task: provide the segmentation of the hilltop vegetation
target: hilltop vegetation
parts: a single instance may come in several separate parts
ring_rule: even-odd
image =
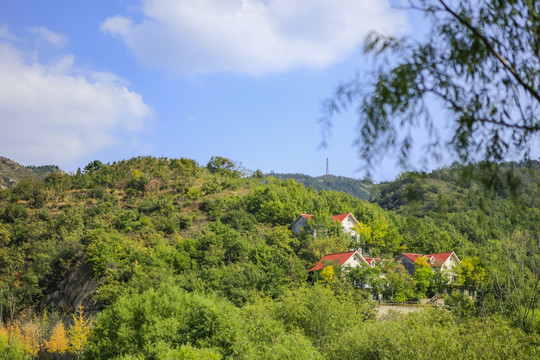
[[[459,183],[458,169],[441,169],[429,174],[404,174],[394,182],[372,186],[374,203],[361,200],[343,192],[307,188],[291,179],[283,181],[256,171],[250,176],[228,159],[215,157],[204,167],[189,159],[139,157],[106,165],[96,160],[74,174],[52,173],[39,180],[21,181],[14,188],[0,190],[0,316],[5,327],[0,333],[0,354],[42,355],[60,317],[84,305],[85,311],[96,314],[90,340],[73,355],[84,353],[88,359],[281,358],[293,355],[300,359],[326,358],[331,359],[364,358],[387,359],[404,357],[491,358],[538,357],[540,327],[536,303],[540,273],[537,249],[540,235],[539,166],[523,167],[522,186],[512,190],[503,183],[498,192],[486,192],[475,182]],[[340,273],[337,267],[333,278],[307,271],[325,254],[345,251],[355,243],[329,220],[331,214],[352,212],[362,224],[362,240],[372,245],[375,256],[390,257],[405,250],[424,253],[454,250],[466,264],[454,289],[476,291],[479,296],[473,301],[457,292],[447,297],[450,313],[435,311],[407,316],[393,315],[378,322],[371,291],[354,288],[353,284],[379,278],[367,272]],[[438,291],[441,279],[406,279],[389,266],[385,270],[390,280],[383,292],[387,298],[413,298]],[[313,213],[318,236],[314,238],[308,229],[295,238],[287,227],[299,213]],[[33,319],[41,330],[30,337],[21,326]],[[9,323],[20,323],[19,345],[9,331]],[[30,352],[32,338],[40,339]]]
[[[53,165],[37,166],[23,166],[9,159],[0,156],[0,189],[10,188],[16,185],[19,181],[24,180],[40,178],[52,173],[60,173],[61,171],[58,167]]]

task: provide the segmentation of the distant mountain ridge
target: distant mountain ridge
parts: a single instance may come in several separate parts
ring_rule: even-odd
[[[340,176],[330,175],[326,175],[315,177],[299,173],[271,173],[266,176],[272,176],[280,180],[294,179],[296,182],[301,183],[306,187],[312,187],[318,191],[321,190],[329,190],[342,191],[362,200],[370,200],[372,189],[374,185],[371,181],[361,180]]]
[[[0,188],[10,188],[16,185],[20,180],[35,178],[41,178],[52,173],[64,173],[57,165],[31,166],[24,166],[5,157],[0,156]]]

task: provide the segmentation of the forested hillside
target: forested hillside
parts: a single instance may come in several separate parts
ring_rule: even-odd
[[[371,181],[355,179],[341,176],[329,175],[314,177],[308,175],[296,173],[292,174],[280,173],[272,173],[268,175],[281,180],[293,179],[297,182],[302,184],[306,187],[312,187],[316,190],[329,190],[342,191],[362,200],[370,200],[370,190],[373,184]]]
[[[540,356],[540,325],[537,300],[539,294],[540,180],[539,163],[517,164],[520,186],[504,184],[489,192],[475,180],[462,180],[459,168],[444,168],[428,174],[405,173],[393,182],[372,186],[373,203],[342,192],[309,188],[291,179],[284,181],[256,172],[248,176],[230,160],[214,156],[205,166],[188,159],[139,157],[109,164],[93,161],[75,174],[54,173],[39,179],[21,180],[13,189],[0,189],[0,354],[12,359],[45,358],[47,353],[66,358],[109,359],[268,359],[295,358],[299,359],[494,358],[534,358]],[[342,252],[357,245],[329,216],[352,212],[359,222],[362,242],[371,245],[375,256],[388,259],[404,251],[423,253],[455,251],[463,262],[452,285],[447,285],[447,279],[418,264],[420,270],[411,278],[390,260],[380,266],[347,272],[335,265],[315,274],[308,270],[325,254]],[[446,291],[446,311],[431,309],[409,315],[391,314],[379,319],[374,295],[399,301],[428,297]],[[314,220],[296,238],[287,226],[301,213],[314,214]],[[473,299],[461,294],[465,291],[476,294]]]

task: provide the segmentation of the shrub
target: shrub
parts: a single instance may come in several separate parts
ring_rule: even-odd
[[[13,204],[9,204],[5,207],[1,217],[3,220],[9,223],[16,223],[26,219],[28,216],[28,211],[23,205],[15,203]]]
[[[159,352],[168,351],[179,352],[184,344],[199,349],[217,348],[222,355],[229,356],[235,353],[236,336],[240,332],[238,310],[229,303],[214,296],[207,296],[184,292],[176,287],[164,287],[158,290],[148,290],[143,293],[120,297],[114,304],[100,314],[95,321],[93,337],[87,351],[87,357],[91,359],[104,358],[112,358],[122,355],[141,355],[147,358],[154,358],[155,344],[159,344]]]

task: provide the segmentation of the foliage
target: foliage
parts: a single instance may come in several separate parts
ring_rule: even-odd
[[[11,331],[4,327],[0,327],[0,356],[6,359],[15,360],[26,360],[30,359],[27,349],[18,336]]]
[[[381,263],[377,263],[375,267],[367,266],[368,265],[356,267],[347,272],[347,277],[354,287],[368,290],[373,296],[373,298],[378,298],[379,294],[382,294],[386,286],[386,280],[384,275],[382,274],[386,272]]]
[[[346,290],[339,294],[334,294],[331,288],[318,284],[308,288],[302,288],[290,293],[286,294],[280,302],[276,304],[275,312],[277,317],[290,329],[298,328],[302,330],[315,346],[325,355],[331,355],[329,349],[334,341],[345,334],[353,324],[367,320],[373,317],[372,308],[367,300],[362,299],[352,290]]]
[[[522,184],[513,196],[508,184],[501,184],[496,193],[485,193],[475,182],[460,176],[460,166],[439,169],[429,174],[404,174],[394,182],[369,185],[374,197],[371,203],[338,191],[310,189],[293,180],[280,181],[272,177],[230,177],[210,170],[189,159],[138,157],[109,164],[94,162],[75,175],[57,175],[30,181],[0,192],[0,318],[30,328],[34,309],[52,307],[66,315],[84,299],[85,313],[98,313],[98,324],[86,346],[78,347],[86,358],[282,358],[349,358],[356,354],[367,357],[398,358],[417,351],[408,347],[400,352],[401,340],[394,339],[385,345],[375,325],[387,331],[399,321],[406,321],[413,342],[425,335],[424,329],[408,324],[409,319],[386,318],[375,323],[374,298],[402,300],[439,293],[449,287],[445,274],[423,267],[412,277],[401,267],[387,260],[347,271],[333,264],[334,281],[319,282],[319,274],[308,271],[323,255],[347,250],[355,244],[330,215],[352,212],[361,224],[361,239],[371,245],[372,256],[388,259],[404,251],[422,253],[455,251],[463,261],[461,276],[450,288],[456,290],[447,300],[454,319],[411,317],[419,321],[440,321],[440,325],[429,325],[438,336],[453,336],[461,321],[465,321],[466,334],[458,334],[465,342],[477,336],[471,324],[490,318],[488,327],[499,323],[497,316],[512,338],[526,342],[525,349],[535,344],[534,334],[540,330],[538,314],[538,235],[540,231],[540,168],[537,161],[500,165],[514,168]],[[38,316],[35,326],[40,352],[48,348],[58,357],[73,358],[78,354],[61,352],[66,347],[57,318],[46,320]],[[296,237],[288,225],[301,213],[315,214]],[[18,346],[29,355],[29,348],[21,338],[8,342],[14,355]],[[475,286],[477,296],[471,299],[459,292]],[[441,346],[471,354],[452,343],[434,342]],[[511,354],[516,344],[512,343],[495,354]],[[368,334],[377,340],[372,347],[379,357],[370,354]],[[202,318],[215,325],[202,329]],[[135,183],[143,177],[145,186]],[[490,327],[486,332],[497,338]],[[79,322],[89,321],[85,314]]]
[[[37,166],[23,166],[15,162],[4,157],[0,156],[0,188],[12,188],[17,185],[20,181],[27,180],[33,180],[38,178],[42,178],[52,173],[60,173],[61,171],[58,167],[53,165]]]
[[[320,273],[321,281],[324,282],[330,282],[335,280],[335,276],[333,267],[334,266],[330,265],[323,268]]]
[[[296,344],[302,347],[297,354],[298,358],[309,359],[316,351],[305,341],[300,333],[285,334],[282,325],[272,320],[264,313],[246,310],[249,314],[242,314],[240,310],[225,300],[211,295],[188,293],[176,287],[171,286],[122,297],[96,319],[93,338],[86,354],[88,358],[96,359],[103,358],[114,358],[128,355],[152,358],[165,353],[187,358],[209,354],[215,358],[228,357],[236,357],[252,359],[261,358],[278,358],[280,354],[291,354],[289,346]]]
[[[396,264],[388,263],[387,266],[392,268],[393,271],[386,272],[386,277],[387,285],[383,293],[386,298],[394,299],[399,302],[401,302],[415,297],[415,283],[412,278],[404,267],[400,264]]]
[[[69,329],[67,335],[69,346],[68,351],[75,354],[79,359],[83,353],[85,349],[86,344],[89,340],[91,327],[92,323],[88,316],[83,313],[83,308],[84,307],[80,306],[76,313],[72,315],[73,325]]]
[[[498,254],[499,264],[493,264],[493,284],[495,296],[499,298],[499,305],[503,308],[503,312],[509,315],[522,329],[531,331],[538,326],[537,317],[535,323],[535,313],[537,309],[537,302],[540,292],[540,255],[538,251],[540,244],[538,233],[534,235],[524,231],[516,230],[512,235],[509,241],[503,244],[503,252]]]
[[[430,137],[425,152],[439,159],[447,144],[463,163],[480,160],[499,161],[514,153],[527,155],[535,135],[540,132],[540,85],[538,78],[540,65],[538,33],[540,6],[537,1],[525,0],[507,1],[493,0],[471,1],[425,0],[408,0],[408,9],[419,11],[432,24],[424,41],[373,34],[366,39],[364,51],[379,58],[379,67],[365,79],[355,79],[341,85],[333,96],[325,102],[323,123],[328,131],[334,115],[351,106],[356,106],[359,117],[357,145],[360,157],[367,163],[366,168],[375,163],[386,153],[398,153],[401,164],[407,164],[413,144],[414,128],[424,126]],[[444,108],[454,135],[450,139],[440,139],[439,130],[430,111],[434,101]]]
[[[41,346],[41,341],[43,337],[39,322],[34,318],[21,324],[18,328],[17,334],[20,340],[25,346],[27,350],[31,357],[37,356],[40,350]]]
[[[64,354],[69,348],[69,343],[63,323],[59,322],[54,327],[51,332],[49,339],[46,343],[46,348],[49,353],[57,353]]]
[[[464,286],[468,288],[475,289],[479,287],[483,287],[487,286],[489,282],[489,278],[486,269],[480,266],[480,257],[474,257],[472,258],[466,258],[462,260],[457,269],[457,285]]]
[[[341,336],[334,344],[329,354],[329,359],[405,359],[414,358],[437,359],[441,358],[450,359],[491,359],[495,358],[508,359],[535,358],[539,356],[539,339],[537,335],[527,335],[511,326],[505,321],[495,317],[459,319],[446,312],[434,310],[418,312],[406,315],[394,313],[379,321],[359,323]]]
[[[209,161],[207,165],[208,170],[212,173],[219,174],[223,176],[235,177],[239,177],[243,175],[243,173],[240,166],[235,163],[229,159],[217,156],[213,156]]]
[[[351,195],[356,198],[364,200],[370,200],[370,193],[373,184],[371,180],[360,180],[341,176],[327,175],[317,177],[313,177],[308,175],[296,173],[290,174],[272,173],[268,175],[284,181],[290,179],[294,179],[297,183],[301,183],[307,188],[312,188],[318,191],[325,190],[341,191]]]
[[[433,275],[433,272],[429,263],[428,258],[423,256],[419,256],[414,264],[415,268],[415,272],[413,277],[416,288],[416,296],[421,297],[426,297],[428,289],[429,289]]]

